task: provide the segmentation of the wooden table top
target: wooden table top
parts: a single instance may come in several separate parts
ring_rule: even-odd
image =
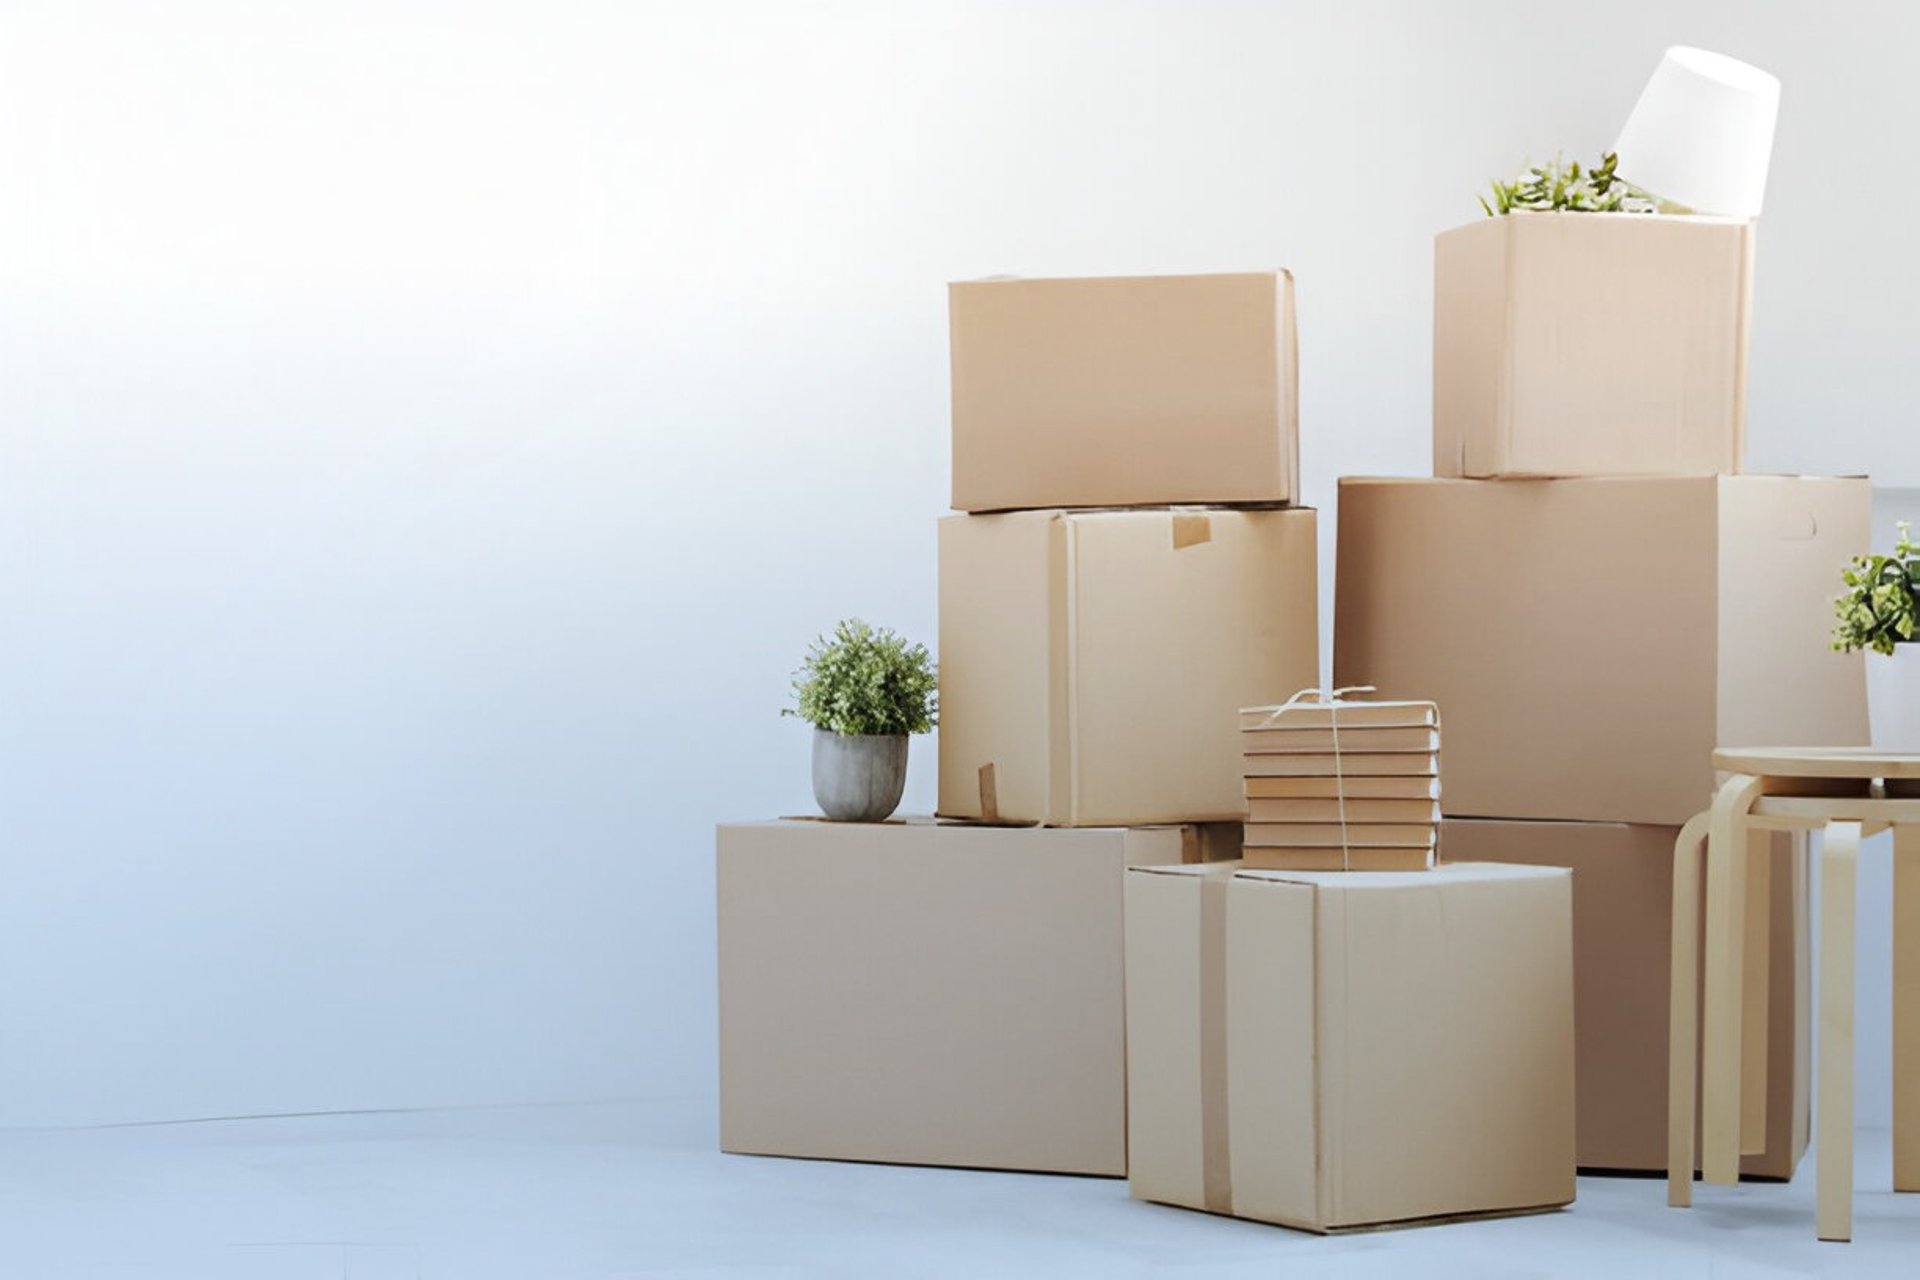
[[[1884,751],[1866,747],[1758,747],[1720,749],[1713,753],[1714,768],[1725,772],[1793,778],[1894,779],[1920,779],[1920,754]]]

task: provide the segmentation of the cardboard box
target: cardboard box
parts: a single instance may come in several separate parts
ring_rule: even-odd
[[[1059,825],[1134,825],[1167,821],[1238,820],[1243,814],[1239,709],[1319,684],[1315,511],[1297,509],[1052,512],[948,517],[939,527],[940,813],[950,816]]]
[[[1292,277],[1281,271],[1234,274],[1084,279],[993,279],[950,286],[952,394],[952,506],[963,511],[1184,503],[1289,503],[1298,499],[1296,360]]]
[[[1441,850],[1444,858],[1566,867],[1573,872],[1574,954],[1578,1161],[1584,1169],[1663,1173],[1666,1167],[1670,952],[1674,827],[1597,823],[1448,819],[1441,829]],[[1757,1006],[1766,1014],[1754,1029],[1766,1044],[1766,1152],[1742,1159],[1743,1174],[1756,1178],[1791,1179],[1808,1143],[1811,1048],[1808,868],[1804,834],[1773,832],[1765,899],[1770,961]]]
[[[1334,678],[1337,685],[1377,685],[1382,697],[1432,698],[1445,721],[1441,804],[1448,815],[1575,819],[1678,825],[1709,804],[1716,744],[1860,745],[1868,740],[1862,655],[1830,650],[1831,604],[1845,560],[1869,545],[1870,488],[1866,480],[1740,476],[1500,481],[1346,479],[1340,483]]]
[[[1562,1206],[1574,1198],[1574,1058],[1570,874],[1558,869],[1454,865],[1415,873],[1316,873],[1192,867],[1135,868],[1126,877],[1130,1190],[1137,1197],[1320,1231]]]
[[[1703,474],[1738,472],[1742,464],[1753,227],[1749,222],[1717,218],[1531,212],[1474,221],[1435,237],[1434,470],[1440,476]]]
[[[1126,1172],[1122,900],[1124,871],[1130,865],[1236,855],[1235,827],[1059,830],[980,827],[919,820],[868,824],[783,820],[720,826],[717,833],[721,1147],[728,1152],[1122,1176]]]

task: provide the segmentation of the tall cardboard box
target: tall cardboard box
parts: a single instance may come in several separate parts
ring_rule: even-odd
[[[1319,1231],[1553,1207],[1574,1199],[1574,1054],[1570,875],[1562,869],[1455,865],[1422,872],[1292,872],[1192,866],[1135,868],[1126,881],[1130,1189],[1136,1197]]]
[[[1573,872],[1574,956],[1578,1160],[1586,1169],[1654,1172],[1666,1170],[1672,864],[1676,827],[1602,823],[1447,819],[1441,827],[1442,855],[1450,859],[1566,867]],[[1791,1179],[1808,1143],[1811,1034],[1807,858],[1804,834],[1772,832],[1773,846],[1764,878],[1769,961],[1758,1006],[1766,1015],[1754,1025],[1766,1048],[1766,1151],[1742,1158],[1743,1174],[1755,1178]]]
[[[1316,607],[1316,515],[1311,509],[1048,511],[946,518],[939,533],[939,810],[943,815],[1011,822],[1111,826],[1177,821],[1239,820],[1243,815],[1239,708],[1277,701],[1319,682]]]
[[[1713,784],[1711,752],[1718,744],[1863,745],[1868,739],[1863,661],[1830,649],[1831,604],[1845,560],[1869,545],[1870,487],[1864,479],[1724,476],[1542,480],[1346,479],[1340,483],[1334,677],[1336,685],[1374,684],[1383,698],[1432,698],[1446,721],[1441,790],[1448,815],[1569,819],[1679,825],[1709,804]]]
[[[724,825],[717,832],[721,1147],[729,1152],[1122,1176],[1126,1169],[1122,893],[1126,867],[1234,854],[1234,827],[1060,830],[992,828],[913,821],[861,824],[786,820]]]
[[[1753,229],[1751,222],[1710,217],[1522,212],[1479,220],[1439,234],[1435,247],[1434,376],[1434,474],[1477,477],[1732,473],[1742,468]]]
[[[962,511],[1183,503],[1289,503],[1298,499],[1296,346],[1291,276],[1283,270],[1232,274],[1080,279],[991,279],[950,286],[952,401],[952,506]]]

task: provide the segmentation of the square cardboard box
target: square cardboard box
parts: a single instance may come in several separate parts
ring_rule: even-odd
[[[1122,893],[1127,866],[1235,855],[1237,828],[1015,829],[916,820],[861,824],[792,819],[719,826],[717,838],[721,1146],[726,1152],[1122,1176],[1126,1169]]]
[[[1441,853],[1448,859],[1566,867],[1573,872],[1575,1010],[1578,1162],[1584,1170],[1661,1173],[1666,1169],[1672,882],[1675,826],[1485,819],[1447,819],[1441,829]],[[1755,972],[1764,989],[1749,994],[1746,1030],[1765,1045],[1765,1117],[1765,1152],[1742,1157],[1744,1177],[1790,1180],[1806,1149],[1810,1133],[1811,1013],[1808,868],[1805,833],[1773,832],[1764,871],[1748,876],[1757,898],[1749,916],[1768,932],[1767,964]]]
[[[1445,723],[1440,802],[1447,815],[1681,824],[1711,801],[1714,747],[1763,744],[1862,745],[1869,741],[1863,656],[1831,651],[1832,602],[1846,560],[1869,546],[1871,488],[1865,479],[1723,476],[1486,481],[1347,478],[1340,483],[1334,677],[1338,685],[1375,685],[1382,697],[1433,699]]]
[[[1239,820],[1244,814],[1239,708],[1279,700],[1319,682],[1315,512],[1309,508],[1029,512],[949,517],[941,522],[939,540],[939,811],[945,816],[1069,826]]]
[[[1285,270],[1226,274],[1067,279],[991,279],[950,285],[952,400],[952,506],[962,511],[1203,503],[1288,503],[1298,500],[1297,365],[1292,278]]]
[[[1747,221],[1691,216],[1521,212],[1474,221],[1436,236],[1434,324],[1434,472],[1440,476],[1474,477],[1733,473],[1742,467],[1754,226]]]
[[[1410,873],[1250,871],[1229,866],[1134,868],[1126,883],[1130,1189],[1136,1197],[1322,1232],[1546,1208],[1570,1203],[1575,1195],[1573,998],[1570,873],[1553,868],[1453,865]]]

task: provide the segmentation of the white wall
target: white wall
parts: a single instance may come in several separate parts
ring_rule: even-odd
[[[1920,191],[1897,146],[1920,105],[1908,7],[1628,1],[1601,9],[1518,3],[643,5],[606,3],[215,3],[10,5],[0,16],[0,1030],[0,1124],[48,1124],[271,1111],[711,1092],[711,823],[807,807],[805,729],[774,717],[805,639],[850,612],[932,639],[934,526],[946,489],[944,281],[981,274],[1143,272],[1291,265],[1299,276],[1307,497],[1329,503],[1337,474],[1426,468],[1431,233],[1476,214],[1474,191],[1530,154],[1599,152],[1666,43],[1704,43],[1778,71],[1787,91],[1758,269],[1751,437],[1755,466],[1920,479],[1910,379],[1917,263],[1905,225]],[[931,742],[920,742],[909,804],[931,804]]]

